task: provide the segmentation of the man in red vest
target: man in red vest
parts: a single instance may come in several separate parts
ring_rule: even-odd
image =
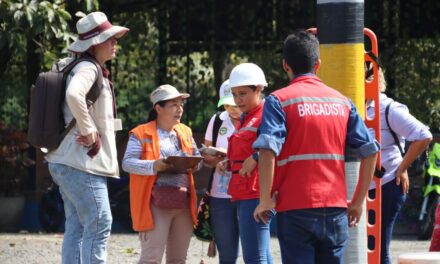
[[[284,43],[283,56],[283,67],[291,81],[287,87],[277,90],[267,97],[258,138],[252,146],[259,151],[260,203],[253,213],[256,221],[267,221],[271,209],[275,208],[278,213],[277,220],[277,232],[280,244],[283,263],[342,263],[348,236],[348,227],[356,225],[361,217],[363,204],[374,170],[379,145],[370,134],[352,102],[339,92],[325,85],[316,75],[321,62],[319,58],[319,42],[313,34],[305,31],[300,31],[287,37]],[[346,146],[354,149],[361,159],[361,167],[359,179],[353,199],[347,203],[347,195],[345,179],[345,152]]]

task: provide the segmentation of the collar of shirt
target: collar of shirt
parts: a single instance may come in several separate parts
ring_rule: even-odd
[[[259,111],[264,105],[265,99],[263,99],[259,105],[253,109],[246,113],[243,112],[241,116],[240,117],[240,122],[243,123],[248,116],[252,116],[255,112]]]
[[[303,74],[294,75],[292,79],[292,80],[299,77],[304,76],[316,76],[316,74],[312,73],[301,73]]]
[[[381,104],[382,102],[381,107],[386,107],[392,100],[391,98],[387,97],[387,95],[383,93],[380,93],[379,96],[379,101]],[[373,100],[367,100],[366,104],[367,110],[370,109],[374,109],[375,105],[375,101]]]
[[[224,121],[229,117],[229,113],[227,111],[223,111],[219,116],[220,120]]]
[[[301,81],[305,79],[315,79],[319,81],[321,80],[315,75],[317,74],[311,73],[305,73],[303,74],[299,74],[294,76],[290,82],[289,85],[294,83],[297,82]]]
[[[393,100],[391,98],[387,97],[387,95],[383,93],[380,93],[379,96],[379,101],[389,100]]]
[[[176,132],[174,130],[168,131],[161,129],[158,127],[157,126],[157,130],[159,138],[173,137],[177,136]]]

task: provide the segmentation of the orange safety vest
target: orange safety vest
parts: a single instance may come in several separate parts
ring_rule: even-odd
[[[149,175],[149,176],[130,173],[130,203],[131,215],[133,223],[133,229],[140,232],[154,229],[154,222],[150,206],[152,189],[157,179],[157,175]],[[152,121],[148,123],[140,125],[129,132],[138,138],[142,145],[142,151],[141,160],[156,160],[160,158],[160,148],[157,130],[156,121]],[[192,132],[190,128],[182,124],[178,124],[172,128],[176,133],[179,139],[182,150],[190,155],[193,155],[192,136]],[[194,180],[192,174],[188,174],[190,185],[190,210],[192,219],[194,224],[198,223],[196,215],[197,207],[196,208],[197,196],[195,190]]]
[[[278,191],[276,210],[280,212],[297,209],[331,207],[347,207],[347,200],[344,165],[347,125],[351,107],[350,101],[337,91],[325,85],[315,76],[301,76],[296,78],[285,88],[276,91],[272,93],[279,101],[286,116],[286,124],[287,135],[281,151],[276,160],[276,164],[273,189]]]

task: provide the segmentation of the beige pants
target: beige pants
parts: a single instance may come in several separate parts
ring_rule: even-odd
[[[153,216],[155,227],[154,229],[146,232],[140,232],[139,237],[141,245],[141,254],[139,262],[141,264],[160,264],[162,260],[163,255],[166,245],[166,264],[181,264],[185,263],[188,249],[193,230],[193,223],[191,218],[189,209],[161,209],[151,204],[151,208]]]

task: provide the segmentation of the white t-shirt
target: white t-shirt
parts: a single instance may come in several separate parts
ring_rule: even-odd
[[[217,138],[217,142],[215,147],[221,147],[227,149],[228,147],[228,139],[232,134],[234,132],[235,128],[229,115],[226,111],[225,111],[220,114],[220,119],[223,121],[219,129]],[[226,172],[226,175],[221,175],[214,171],[212,186],[210,193],[212,197],[221,198],[230,198],[231,196],[227,194],[228,185],[230,180],[232,176],[231,172]],[[215,114],[210,120],[205,135],[205,140],[212,141],[213,139],[212,132],[214,124]]]

